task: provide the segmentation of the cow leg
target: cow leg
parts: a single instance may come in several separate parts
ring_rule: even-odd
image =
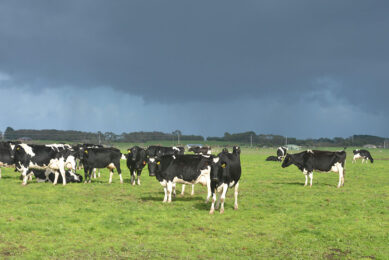
[[[182,184],[182,187],[181,196],[184,196],[185,188],[185,184]]]
[[[28,177],[27,173],[28,169],[23,169],[22,176],[23,178],[22,185],[27,185]]]
[[[192,184],[192,189],[191,196],[194,196],[194,186],[196,185]]]
[[[135,183],[135,180],[137,176],[136,177],[136,173],[135,169],[132,173],[132,178],[131,176],[132,180],[131,183],[134,187]]]
[[[221,206],[220,210],[220,214],[224,213],[224,205],[226,193],[228,188],[228,184],[223,184],[223,188],[222,193],[220,198]]]
[[[60,162],[60,168],[59,170],[62,176],[63,181],[63,185],[64,187],[67,183],[66,182],[66,176],[65,167],[65,163],[63,159]]]
[[[217,198],[216,194],[216,190],[215,190],[212,195],[212,201],[211,208],[209,214],[214,214],[215,208],[215,203]]]
[[[0,180],[2,176],[1,175],[1,167],[0,170]]]
[[[338,166],[339,178],[339,182],[337,188],[339,188],[344,185],[344,178],[343,174],[344,170],[342,166]]]
[[[88,176],[88,182],[91,183],[91,179],[92,171],[94,169],[89,169]]]
[[[100,169],[98,169],[98,178],[102,177],[101,176]]]
[[[59,174],[58,170],[57,169],[54,173],[55,177],[54,180],[53,185],[56,185],[58,180]]]
[[[93,177],[91,178],[96,179],[96,168],[94,168],[93,171],[93,176],[92,174]]]
[[[308,180],[308,175],[305,173],[304,172],[305,178],[305,182],[304,187],[307,186]]]
[[[113,172],[111,169],[110,171],[109,184],[113,183],[112,182]]]
[[[168,201],[166,202],[171,203],[172,189],[172,183],[173,182],[169,181],[167,183],[167,191]]]
[[[310,187],[312,187],[313,176],[313,172],[311,172],[309,173],[310,183]]]
[[[166,203],[167,199],[167,188],[165,184],[164,189],[164,198],[163,203]]]
[[[138,170],[137,175],[137,184],[140,185],[140,179],[141,171]]]
[[[206,203],[208,203],[211,196],[212,196],[211,187],[211,183],[210,179],[207,179],[207,198],[205,202]]]
[[[175,199],[176,195],[176,183],[173,183],[172,187],[173,191],[173,194],[172,194]]]
[[[84,183],[87,183],[88,171],[88,170],[85,166],[84,168]]]
[[[234,210],[237,210],[238,208],[238,196],[239,182],[237,182],[235,186],[234,197],[235,201],[234,204]]]

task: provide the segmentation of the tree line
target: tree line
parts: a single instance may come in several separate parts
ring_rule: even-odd
[[[8,126],[2,136],[3,140],[49,140],[63,142],[105,143],[120,142],[143,143],[150,141],[170,141],[174,142],[189,141],[196,141],[200,142],[207,141],[218,141],[244,145],[263,146],[267,146],[271,147],[284,145],[287,143],[302,146],[334,147],[357,146],[362,146],[368,144],[379,146],[383,145],[385,141],[389,144],[386,138],[368,135],[356,135],[346,138],[339,137],[331,138],[305,139],[299,139],[291,137],[287,138],[281,135],[265,134],[257,134],[252,131],[231,134],[227,132],[221,137],[204,137],[200,135],[184,135],[179,129],[171,133],[165,133],[157,131],[151,132],[134,132],[118,134],[111,132],[88,132],[69,130],[57,130],[53,129],[39,130],[24,129],[16,130]]]

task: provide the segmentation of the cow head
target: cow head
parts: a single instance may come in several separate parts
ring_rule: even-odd
[[[225,171],[227,170],[228,164],[225,160],[223,160],[222,156],[218,156],[216,157],[212,157],[211,170],[211,180],[216,181],[220,180],[218,179],[225,175]]]
[[[282,168],[284,168],[290,166],[292,163],[293,165],[293,159],[291,155],[289,154],[288,153],[285,157],[285,158],[282,164]]]
[[[155,157],[150,157],[148,160],[148,164],[149,176],[156,176],[156,173],[162,169],[161,162],[160,158],[157,156]]]
[[[240,155],[241,151],[240,147],[238,146],[234,146],[233,149],[233,154]]]
[[[223,148],[221,153],[229,153],[228,149],[227,148]]]

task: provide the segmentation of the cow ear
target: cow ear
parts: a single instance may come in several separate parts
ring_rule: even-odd
[[[127,153],[131,153],[131,150],[130,149],[126,150],[129,152]]]
[[[161,162],[159,161],[157,161],[157,165],[160,165]]]

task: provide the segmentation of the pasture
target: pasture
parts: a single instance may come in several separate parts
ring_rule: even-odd
[[[114,175],[112,184],[108,184],[108,171],[103,169],[101,178],[93,179],[91,184],[70,184],[66,186],[32,182],[25,187],[20,185],[19,174],[8,168],[3,168],[0,183],[0,258],[166,258],[232,259],[236,258],[313,259],[389,259],[389,151],[380,149],[371,150],[375,163],[362,165],[360,160],[355,164],[351,164],[352,148],[347,150],[345,186],[337,190],[338,175],[334,173],[314,173],[313,188],[303,187],[305,176],[294,166],[282,169],[279,162],[265,162],[265,157],[275,154],[275,149],[255,149],[243,148],[241,157],[242,163],[242,173],[239,196],[239,210],[233,211],[233,190],[228,190],[224,214],[209,215],[210,203],[205,204],[206,188],[199,185],[195,185],[195,195],[191,198],[189,185],[184,197],[179,196],[181,185],[177,184],[177,196],[171,204],[163,204],[163,189],[156,179],[148,176],[147,166],[141,175],[141,186],[131,186],[129,182],[130,174],[123,159],[121,163],[125,183],[120,185],[118,175]]]

